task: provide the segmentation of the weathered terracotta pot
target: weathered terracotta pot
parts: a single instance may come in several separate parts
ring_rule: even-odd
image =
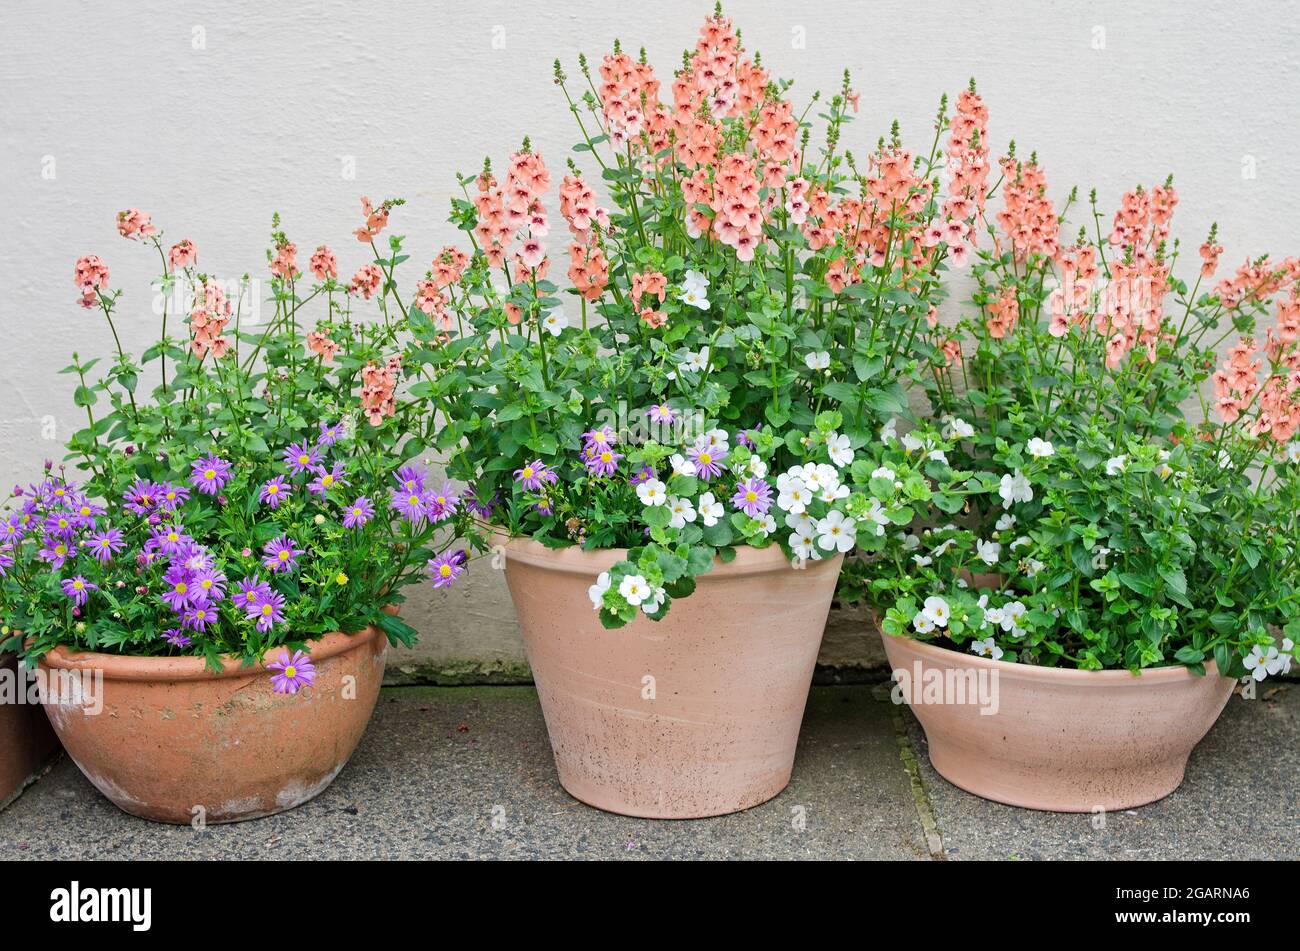
[[[674,601],[666,618],[658,623],[641,617],[619,630],[604,630],[587,594],[598,574],[626,556],[623,550],[585,552],[575,547],[555,551],[527,538],[504,542],[507,576],[563,787],[578,800],[611,812],[649,818],[686,818],[719,815],[745,809],[770,799],[788,785],[800,727],[824,627],[842,560],[841,556],[794,569],[779,548],[740,548],[731,564],[716,563],[690,597]]]
[[[1060,812],[1110,811],[1134,807],[1161,799],[1179,787],[1191,751],[1215,722],[1233,691],[1234,679],[1219,676],[1211,661],[1200,678],[1181,667],[1151,668],[1136,676],[1126,670],[1084,671],[1007,663],[882,633],[882,640],[897,682],[901,671],[909,688],[902,691],[926,733],[932,766],[952,784],[984,798],[1017,806]],[[924,699],[925,683],[940,684],[939,677],[965,681],[965,702],[950,692],[938,702]],[[977,677],[985,677],[983,696],[971,691]]]
[[[46,714],[68,753],[90,781],[122,810],[151,820],[189,824],[200,814],[207,823],[231,822],[274,814],[301,805],[324,790],[348,761],[369,721],[384,674],[388,644],[381,630],[373,627],[356,634],[332,633],[309,645],[315,681],[295,694],[276,694],[266,664],[281,660],[286,648],[274,648],[254,667],[242,667],[237,659],[227,659],[219,674],[205,668],[203,658],[132,657],[52,649],[40,662],[45,671],[102,671],[102,710],[95,715],[96,697],[84,695],[70,703],[44,696]]]

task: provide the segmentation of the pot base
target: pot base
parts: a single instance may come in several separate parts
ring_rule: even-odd
[[[1149,668],[1137,676],[1125,670],[1083,671],[1006,663],[881,633],[896,682],[926,734],[931,764],[948,782],[972,794],[1009,805],[1052,812],[1095,813],[1133,808],[1163,799],[1180,786],[1191,751],[1209,730],[1230,698],[1235,681],[1218,675],[1211,662],[1201,677],[1182,667]]]

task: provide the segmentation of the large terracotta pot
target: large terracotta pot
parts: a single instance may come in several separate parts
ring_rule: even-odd
[[[807,696],[842,558],[826,559],[796,570],[778,548],[740,548],[731,564],[717,562],[690,597],[674,601],[666,618],[658,623],[641,617],[619,630],[604,630],[587,594],[598,574],[626,556],[623,550],[548,549],[533,540],[517,539],[504,543],[507,576],[563,787],[582,802],[619,814],[656,818],[687,818],[725,814],[754,806],[775,796],[788,784]]]
[[[64,747],[88,779],[108,798],[128,813],[163,822],[190,823],[199,815],[208,823],[231,822],[273,814],[296,807],[325,790],[349,759],[369,721],[384,674],[388,643],[381,630],[373,627],[356,634],[332,633],[309,645],[315,681],[295,694],[275,694],[266,664],[281,660],[287,649],[274,647],[257,666],[243,667],[237,659],[227,659],[219,674],[206,669],[202,657],[136,657],[52,650],[40,661],[43,670],[103,671],[101,712],[93,714],[92,698],[45,697],[45,710]]]
[[[903,694],[926,733],[932,766],[952,784],[987,799],[1022,807],[1063,812],[1113,811],[1142,805],[1163,798],[1179,786],[1191,751],[1214,724],[1232,692],[1235,680],[1218,675],[1212,661],[1200,677],[1180,666],[1148,669],[1137,676],[1126,670],[1086,671],[1007,663],[882,633],[885,650]],[[964,703],[960,693],[925,697],[925,684],[940,684],[939,677],[966,683]],[[969,689],[983,676],[983,693]]]

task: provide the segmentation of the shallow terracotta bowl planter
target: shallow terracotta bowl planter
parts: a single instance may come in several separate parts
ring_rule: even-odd
[[[68,753],[88,779],[122,810],[151,820],[189,824],[200,814],[207,823],[230,822],[270,815],[298,806],[322,792],[347,763],[370,719],[384,673],[388,644],[381,630],[373,627],[356,634],[332,633],[309,645],[315,681],[295,694],[274,694],[268,664],[281,659],[287,648],[273,648],[258,665],[243,668],[237,659],[228,659],[219,674],[206,669],[202,658],[131,657],[53,649],[40,661],[43,670],[103,671],[101,712],[88,716],[92,703],[45,702],[45,712]]]
[[[1131,808],[1162,799],[1181,784],[1190,752],[1214,724],[1233,691],[1234,679],[1219,676],[1211,661],[1204,676],[1196,676],[1180,666],[1148,669],[1136,676],[1126,670],[1084,671],[1007,663],[882,633],[885,650],[896,677],[902,670],[913,683],[917,676],[988,676],[995,713],[982,714],[978,702],[912,702],[911,709],[925,730],[932,766],[952,784],[984,798],[1016,806],[1060,812],[1088,812]]]
[[[757,805],[777,795],[789,782],[799,732],[824,627],[842,560],[839,556],[794,569],[779,548],[738,548],[735,560],[699,577],[693,595],[674,601],[666,618],[658,623],[641,617],[619,630],[604,630],[586,592],[599,574],[626,556],[624,550],[549,549],[528,538],[504,542],[506,573],[563,787],[578,800],[611,812],[650,818],[688,818],[725,814]]]

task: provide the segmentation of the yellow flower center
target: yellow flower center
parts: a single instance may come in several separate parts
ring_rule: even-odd
[[[211,589],[213,582],[209,579],[205,579],[201,582],[201,586],[206,590]]]
[[[703,465],[707,465],[711,463],[711,454],[706,452],[705,453],[701,453],[698,457],[699,462]]]
[[[327,487],[333,484],[334,478],[331,474],[324,474],[321,478],[322,486]]]
[[[354,507],[352,510],[352,515],[360,517],[363,511],[358,507]]]
[[[605,451],[601,453],[600,458],[602,462],[607,463],[612,462],[612,455],[609,451]]]
[[[298,457],[298,463],[303,466],[309,465],[310,461],[310,456],[306,454],[303,454]]]
[[[531,467],[524,467],[523,472],[523,479],[532,479],[534,471]]]
[[[279,490],[279,486],[275,484],[270,484],[267,488],[267,492],[272,495],[277,494]]]
[[[205,480],[211,481],[215,479],[217,474],[215,470],[211,468],[205,470],[204,475]]]
[[[270,616],[273,612],[273,606],[269,603],[267,603],[262,606],[261,613],[265,616]]]
[[[748,490],[745,494],[745,500],[751,503],[757,501],[758,497],[757,493],[752,490]]]
[[[177,582],[174,588],[175,593],[180,594],[185,594],[187,591],[187,584],[183,582]]]
[[[341,572],[336,576],[336,583],[341,586],[347,584],[349,580],[348,576],[345,573]]]
[[[84,583],[78,580],[73,582],[73,588],[79,591],[84,588]]]
[[[408,497],[408,505],[415,506],[419,504],[419,497],[413,494]]]
[[[280,561],[286,561],[290,558],[290,554],[288,550],[282,550],[278,553],[278,557]]]
[[[283,673],[286,678],[291,679],[297,678],[297,668],[291,665],[285,667]]]
[[[178,534],[175,532],[169,532],[167,535],[167,540],[170,542],[176,542],[178,539]]]
[[[59,543],[55,548],[55,553],[61,556],[67,554],[67,548],[65,544]]]
[[[444,564],[439,567],[439,573],[441,577],[446,578],[452,576],[452,569],[450,565]]]

